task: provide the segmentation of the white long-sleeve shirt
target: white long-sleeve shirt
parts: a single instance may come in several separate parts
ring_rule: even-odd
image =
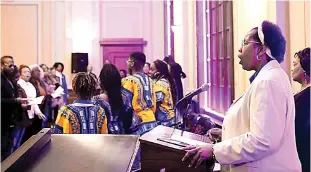
[[[24,90],[27,96],[27,98],[36,98],[37,96],[35,87],[29,82],[24,81],[23,79],[19,79],[18,83]],[[42,113],[38,105],[31,105],[31,109],[27,111],[28,113],[29,118],[32,119],[33,119],[35,114],[38,115],[38,114],[42,114]]]

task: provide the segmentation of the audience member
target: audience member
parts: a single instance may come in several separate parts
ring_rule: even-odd
[[[93,69],[93,66],[89,65],[87,67],[87,73],[92,73]]]
[[[11,152],[11,148],[13,144],[13,133],[14,127],[12,119],[14,115],[15,109],[22,107],[27,107],[27,105],[26,104],[22,104],[22,102],[19,97],[17,88],[13,84],[11,79],[10,81],[10,77],[14,71],[14,60],[12,56],[2,56],[1,59],[1,112],[1,162],[7,158],[10,154]]]
[[[66,103],[67,105],[68,97],[69,97],[68,92],[67,84],[65,75],[63,73],[64,67],[65,66],[61,63],[58,62],[54,64],[54,68],[56,69],[55,74],[59,79],[60,86],[64,89],[63,101],[65,105]]]
[[[301,90],[294,95],[295,103],[295,121],[296,143],[298,153],[302,166],[302,172],[310,172],[310,48],[306,48],[296,53],[295,52],[294,68],[292,74],[293,80],[301,84]]]
[[[31,110],[31,106],[26,106],[28,107],[22,107],[16,108],[14,109],[13,118],[12,118],[14,126],[13,137],[13,144],[11,148],[11,153],[12,153],[20,147],[25,131],[26,127],[29,127],[31,124],[31,122],[29,118],[27,110]],[[20,98],[25,99],[27,99],[27,96],[25,91],[18,83],[18,82],[20,78],[20,73],[17,67],[15,66],[14,65],[14,70],[12,74],[11,78],[13,85],[17,88],[18,92]],[[28,104],[28,101],[27,100],[21,100],[21,103],[26,104],[24,105]]]
[[[50,71],[49,67],[47,65],[43,64],[41,64],[40,67],[43,71],[45,75],[46,74],[50,72]]]
[[[31,136],[37,134],[42,128],[42,119],[45,119],[45,115],[44,115],[39,107],[39,105],[35,104],[33,105],[31,105],[30,109],[27,111],[29,119],[31,120],[32,124],[26,128],[26,129],[22,142],[24,142],[28,140]],[[25,65],[21,65],[19,69],[21,76],[17,83],[21,86],[21,88],[25,91],[27,98],[32,99],[33,99],[39,96],[38,95],[35,87],[30,81],[31,75],[31,71],[29,67]]]
[[[39,131],[38,132],[43,128],[48,127],[48,118],[51,116],[52,112],[52,106],[51,108],[52,101],[52,97],[48,91],[48,85],[43,81],[44,75],[44,73],[40,66],[35,64],[30,66],[31,72],[31,76],[30,81],[34,86],[36,90],[37,96],[37,97],[44,96],[44,98],[42,104],[39,105],[40,110],[42,111],[45,116],[45,117],[41,123],[41,126]],[[36,126],[36,120],[38,123],[38,130],[39,128],[39,121],[37,119],[39,119],[35,117],[35,121],[34,123]]]

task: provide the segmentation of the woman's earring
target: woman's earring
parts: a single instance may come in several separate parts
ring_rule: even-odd
[[[256,59],[260,61],[261,59],[257,54]]]

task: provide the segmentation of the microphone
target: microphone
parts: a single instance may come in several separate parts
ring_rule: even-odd
[[[208,90],[209,86],[207,83],[203,84],[202,83],[201,87],[200,87],[196,90],[193,92],[191,92],[188,94],[183,98],[177,102],[174,109],[175,117],[175,124],[178,124],[179,126],[180,122],[178,122],[177,115],[177,109],[179,112],[178,107],[181,103],[182,105],[182,102],[186,101],[189,102],[189,100],[190,100],[195,96],[199,94]]]
[[[188,93],[187,95],[178,102],[177,102],[176,106],[179,102],[183,102],[181,101],[192,99],[192,97],[193,97],[199,94],[208,90],[209,86],[207,83],[205,83],[200,86],[202,87],[200,87],[196,90],[193,92]]]

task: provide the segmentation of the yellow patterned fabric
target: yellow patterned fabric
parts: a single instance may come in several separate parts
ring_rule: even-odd
[[[73,104],[67,105],[60,108],[58,114],[55,124],[54,134],[108,134],[107,123],[107,118],[104,109],[99,106],[94,105],[92,101],[76,100]]]
[[[141,121],[136,124],[148,122],[155,121],[155,115],[154,115],[156,108],[156,103],[155,105],[156,100],[152,81],[147,75],[143,74],[137,74],[126,77],[122,81],[123,90],[122,93],[123,95],[127,100],[130,104],[129,104],[132,108],[136,116]]]
[[[157,108],[156,113],[156,117],[158,121],[167,121],[173,117],[174,117],[173,102],[172,94],[170,85],[168,81],[166,79],[162,78],[162,79],[155,81],[154,88],[156,96],[156,101],[159,106]]]

